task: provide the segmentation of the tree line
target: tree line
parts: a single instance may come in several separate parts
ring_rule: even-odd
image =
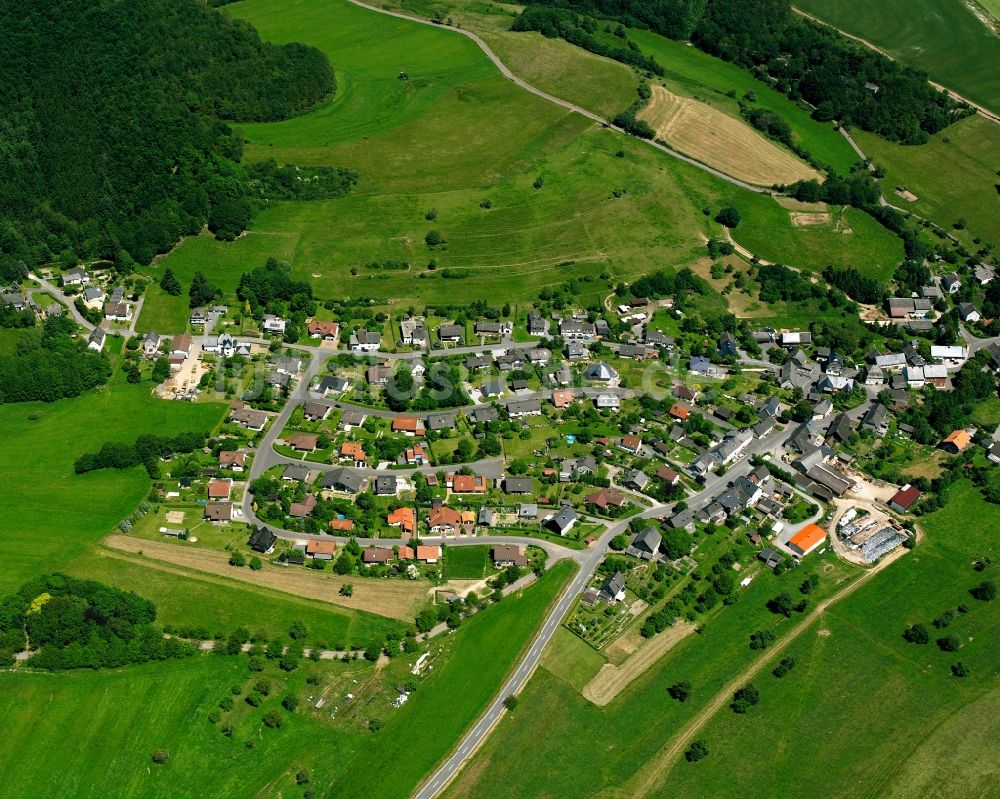
[[[249,175],[240,164],[242,139],[224,120],[259,121],[282,119],[310,107],[335,89],[334,72],[322,52],[299,44],[278,45],[263,42],[249,23],[227,18],[197,0],[139,0],[126,4],[101,0],[55,0],[42,4],[0,6],[0,71],[5,76],[0,91],[0,172],[0,275],[9,280],[24,274],[28,265],[55,259],[107,258],[123,271],[170,248],[182,235],[198,232],[205,224],[229,237],[236,221],[248,221],[249,199],[261,193],[254,183],[267,178],[275,191],[274,169],[261,167]],[[322,176],[310,185],[326,186],[330,181]]]
[[[37,651],[29,660],[31,667],[51,670],[81,668],[118,667],[129,664],[189,656],[196,652],[193,646],[174,639],[164,638],[162,629],[155,625],[156,609],[154,604],[132,592],[124,591],[94,581],[53,574],[33,579],[0,603],[0,662],[11,662],[15,653],[29,648]]]
[[[19,335],[14,354],[0,356],[0,404],[17,402],[40,401],[50,402],[64,398],[77,396],[92,388],[102,385],[110,378],[111,368],[107,359],[101,354],[88,350],[84,341],[71,337],[76,331],[76,323],[62,315],[47,318],[40,331],[36,328],[23,330]]]
[[[133,445],[122,442],[105,442],[97,452],[83,454],[74,462],[74,472],[80,474],[102,469],[124,469],[143,464],[152,479],[158,475],[158,461],[164,456],[179,453],[188,454],[204,447],[208,437],[207,433],[183,432],[171,437],[146,434],[138,435]]]
[[[512,30],[539,30],[546,36],[559,36],[586,49],[612,47],[599,35],[597,23],[585,14],[612,20],[631,27],[648,28],[671,39],[689,40],[699,49],[743,67],[795,101],[803,100],[811,106],[816,120],[853,124],[896,142],[916,145],[971,111],[928,83],[926,75],[848,39],[831,28],[799,17],[792,12],[789,0],[679,0],[651,3],[641,0],[534,0],[514,21]],[[625,62],[656,74],[664,74],[635,60]],[[638,53],[638,47],[624,47],[625,53]]]

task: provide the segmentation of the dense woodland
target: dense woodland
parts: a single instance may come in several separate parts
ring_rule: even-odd
[[[591,50],[589,39],[608,49],[607,39],[621,38],[625,62],[640,66],[638,49],[629,44],[624,30],[597,25],[593,16],[633,27],[648,28],[672,39],[691,40],[699,49],[746,68],[794,100],[803,100],[813,106],[815,118],[853,124],[895,141],[911,144],[924,143],[929,135],[944,128],[963,113],[952,99],[930,86],[925,75],[850,40],[831,29],[794,15],[787,0],[600,0],[535,0],[514,23],[514,30],[538,30],[547,36],[558,36]],[[594,35],[603,27],[614,36]],[[658,68],[642,67],[661,74]]]
[[[123,665],[191,655],[196,651],[192,645],[164,637],[161,629],[155,625],[156,609],[153,603],[131,592],[119,590],[94,581],[75,579],[58,573],[33,580],[0,602],[0,661],[10,662],[14,653],[29,648],[38,652],[30,658],[31,667],[47,669],[118,667]]]
[[[106,383],[112,372],[107,358],[98,353],[88,350],[83,339],[73,338],[77,327],[71,319],[56,315],[46,320],[42,328],[25,329],[19,333],[14,354],[0,356],[0,403],[35,401],[51,401],[79,395],[88,390]]]
[[[250,24],[225,18],[198,0],[45,0],[41,2],[0,4],[0,141],[0,273],[11,280],[30,265],[58,257],[105,257],[121,267],[145,261],[206,224],[230,234],[234,226],[249,220],[250,179],[240,165],[241,140],[223,120],[254,121],[281,119],[307,108],[334,91],[334,73],[321,51],[296,44],[279,46],[262,42]]]
[[[204,447],[207,439],[207,433],[185,432],[173,437],[166,437],[153,434],[145,434],[138,436],[133,445],[120,442],[105,442],[97,452],[83,454],[74,462],[74,471],[78,474],[106,468],[124,469],[143,464],[151,478],[156,478],[159,473],[158,464],[161,458],[180,453],[191,453]]]

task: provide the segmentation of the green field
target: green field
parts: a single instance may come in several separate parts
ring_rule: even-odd
[[[132,442],[140,432],[168,435],[188,430],[212,431],[220,422],[224,408],[216,404],[197,404],[156,400],[150,394],[150,383],[130,385],[117,376],[108,388],[79,397],[51,403],[21,403],[0,406],[0,427],[4,432],[4,445],[0,454],[0,480],[10,488],[0,510],[0,539],[4,547],[4,568],[0,573],[0,593],[5,593],[37,573],[61,568],[128,515],[148,492],[151,482],[143,468],[95,471],[82,476],[73,473],[73,462],[83,452],[96,450],[107,440]]]
[[[1000,511],[984,502],[969,484],[954,485],[948,508],[923,519],[927,539],[914,551],[822,615],[781,654],[794,656],[798,665],[781,681],[765,670],[754,678],[762,703],[742,717],[725,707],[696,736],[706,740],[711,755],[697,764],[675,763],[649,795],[856,796],[861,784],[865,795],[926,796],[994,796],[997,762],[990,754],[1000,683],[995,647],[1000,627],[1000,602],[981,603],[969,597],[968,588],[998,573]],[[538,672],[523,695],[522,706],[533,708],[531,719],[504,723],[447,795],[454,797],[493,795],[502,790],[508,796],[640,796],[647,762],[745,662],[758,656],[746,648],[746,633],[775,623],[760,611],[761,598],[775,594],[774,578],[766,574],[756,579],[738,603],[704,625],[703,634],[687,639],[605,709],[590,705],[574,689],[593,666],[548,665]],[[964,644],[954,655],[903,641],[901,630],[917,620],[926,623],[934,637],[955,631]],[[940,633],[930,626],[931,618],[964,602],[971,609]],[[692,682],[692,695],[683,705],[669,700],[664,688],[681,678]],[[950,665],[960,659],[973,670],[964,681],[950,676]],[[990,556],[995,564],[984,574],[973,572],[970,561]],[[504,780],[513,768],[520,775],[516,785]],[[600,730],[615,730],[612,747]],[[796,586],[801,578],[793,570],[789,586]]]
[[[930,79],[941,83],[956,92],[996,112],[1000,112],[1000,39],[978,19],[961,0],[883,0],[876,4],[855,0],[800,0],[797,7],[852,35],[858,36],[885,50],[902,62],[928,73]]]
[[[874,135],[856,129],[852,134],[865,154],[888,171],[882,182],[883,193],[891,203],[925,217],[950,230],[957,220],[966,219],[965,231],[951,231],[971,244],[974,236],[993,243],[1000,243],[1000,197],[995,186],[1000,182],[996,173],[1000,166],[1000,126],[979,116],[965,119],[934,135],[927,144],[915,147],[894,144]],[[919,198],[916,202],[908,202],[893,193],[896,186],[904,186]]]
[[[461,547],[447,547],[445,554],[445,562],[444,575],[445,579],[480,579],[486,576],[489,564],[489,546],[463,546]]]
[[[322,4],[303,0],[290,5],[272,0],[249,0],[226,8],[258,24],[263,36],[280,41],[298,38],[326,49],[348,89],[329,106],[282,123],[245,126],[249,157],[301,163],[328,163],[356,167],[362,177],[354,195],[333,201],[276,203],[258,216],[250,233],[227,245],[205,236],[188,239],[163,259],[186,286],[195,270],[204,270],[231,297],[241,273],[272,255],[291,262],[296,277],[311,280],[320,294],[431,303],[455,299],[532,299],[541,288],[581,277],[606,276],[592,291],[595,298],[612,282],[665,267],[685,265],[702,252],[702,239],[718,229],[700,210],[736,200],[746,220],[738,234],[764,241],[760,257],[819,270],[828,263],[883,266],[884,256],[899,249],[892,237],[860,219],[852,236],[797,229],[767,201],[542,101],[499,77],[483,53],[454,32],[386,18],[341,2]],[[164,327],[182,322],[183,303],[170,297],[161,309],[156,290],[151,290],[149,319]],[[440,231],[448,244],[431,252],[422,239],[431,228]],[[408,271],[372,270],[366,265],[391,260],[410,263]],[[358,104],[364,96],[378,98],[386,108],[371,116]],[[812,134],[841,148],[846,142],[816,125]],[[606,67],[604,60],[582,59],[581,65]],[[438,212],[433,222],[423,218],[430,208]],[[410,81],[399,81],[398,72],[408,71]]]
[[[388,705],[393,677],[382,690],[365,693],[366,707],[356,708],[357,720],[330,721],[328,716],[302,706],[295,714],[282,713],[286,724],[278,731],[260,726],[264,711],[276,708],[285,691],[303,696],[316,691],[305,684],[306,672],[317,669],[342,690],[362,691],[379,672],[367,664],[304,666],[288,675],[276,671],[280,686],[261,708],[248,712],[240,699],[233,714],[237,729],[231,740],[205,719],[221,698],[248,681],[246,659],[208,655],[111,671],[46,674],[0,672],[0,710],[7,725],[0,747],[0,797],[165,797],[302,795],[292,782],[297,769],[307,768],[322,796],[399,797],[411,791],[468,727],[495,691],[571,573],[571,565],[563,561],[531,588],[476,616],[444,644],[447,658],[423,680],[409,702],[397,711]],[[413,654],[388,665],[396,680],[406,678]],[[167,765],[156,767],[150,761],[150,752],[160,747],[171,752]],[[377,735],[362,728],[370,717],[383,718],[385,726]],[[60,769],[45,767],[58,757]],[[248,739],[255,741],[252,750],[243,744]]]
[[[394,620],[272,590],[243,582],[154,561],[143,563],[114,550],[99,549],[73,560],[66,569],[69,574],[95,580],[138,593],[156,603],[159,622],[180,629],[203,629],[210,637],[225,636],[240,627],[246,627],[256,638],[269,639],[286,633],[294,621],[304,621],[308,630],[308,642],[322,649],[364,648],[370,640],[391,630],[403,631],[403,624]],[[178,581],[183,581],[184,591],[177,591]]]
[[[665,83],[668,89],[709,103],[734,116],[739,116],[737,100],[727,96],[727,92],[734,91],[738,99],[751,91],[756,97],[755,106],[773,111],[790,125],[797,141],[817,159],[842,174],[847,174],[858,159],[846,140],[828,123],[821,123],[812,119],[809,110],[794,103],[785,96],[737,66],[714,57],[684,43],[668,39],[649,31],[634,29],[629,31],[629,37],[637,43],[642,51],[656,58],[666,71]]]
[[[995,794],[997,767],[987,731],[996,728],[995,708],[1000,695],[1000,677],[995,648],[1000,632],[1000,604],[974,601],[966,590],[997,570],[979,575],[970,568],[971,561],[986,556],[998,561],[1000,513],[995,505],[986,505],[971,484],[957,484],[947,508],[922,520],[928,538],[917,550],[838,605],[802,635],[787,652],[799,663],[782,681],[765,672],[754,681],[762,695],[760,706],[743,718],[723,709],[698,735],[707,741],[712,755],[695,765],[679,764],[668,774],[658,797],[737,786],[748,793],[766,780],[769,790],[781,795],[854,795],[859,784],[873,795],[918,796],[983,796]],[[908,623],[923,622],[935,637],[954,631],[964,643],[959,653],[940,652],[933,643],[923,646],[907,643],[900,635]],[[971,610],[940,633],[929,624],[939,613],[964,602]],[[950,664],[960,660],[972,668],[969,678],[957,679],[949,675]]]

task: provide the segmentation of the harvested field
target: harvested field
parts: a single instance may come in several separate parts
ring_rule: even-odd
[[[790,212],[790,217],[791,221],[794,226],[804,226],[829,223],[831,219],[829,212],[819,213]]]
[[[793,154],[783,149],[741,121],[699,101],[674,95],[661,86],[653,86],[651,102],[639,113],[639,118],[650,124],[660,139],[680,151],[726,173],[749,183],[765,186],[811,179],[821,180],[822,176]]]
[[[270,589],[401,620],[413,620],[416,611],[428,599],[427,582],[382,579],[344,578],[328,572],[317,572],[296,568],[284,568],[266,564],[259,571],[229,566],[227,553],[112,534],[104,542],[108,547],[129,553],[222,577],[263,586]],[[339,595],[340,586],[349,582],[354,586],[353,597],[347,598]]]
[[[689,622],[679,622],[672,627],[660,633],[645,643],[622,665],[605,664],[598,673],[585,687],[582,692],[583,696],[591,702],[599,706],[607,705],[623,690],[676,644],[695,630],[695,625]]]

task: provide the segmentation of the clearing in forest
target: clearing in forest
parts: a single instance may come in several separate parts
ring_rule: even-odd
[[[708,165],[746,182],[763,186],[813,179],[821,180],[822,176],[793,154],[783,149],[744,123],[702,102],[673,94],[661,86],[653,86],[651,100],[638,116],[655,130],[657,137],[676,149]]]

